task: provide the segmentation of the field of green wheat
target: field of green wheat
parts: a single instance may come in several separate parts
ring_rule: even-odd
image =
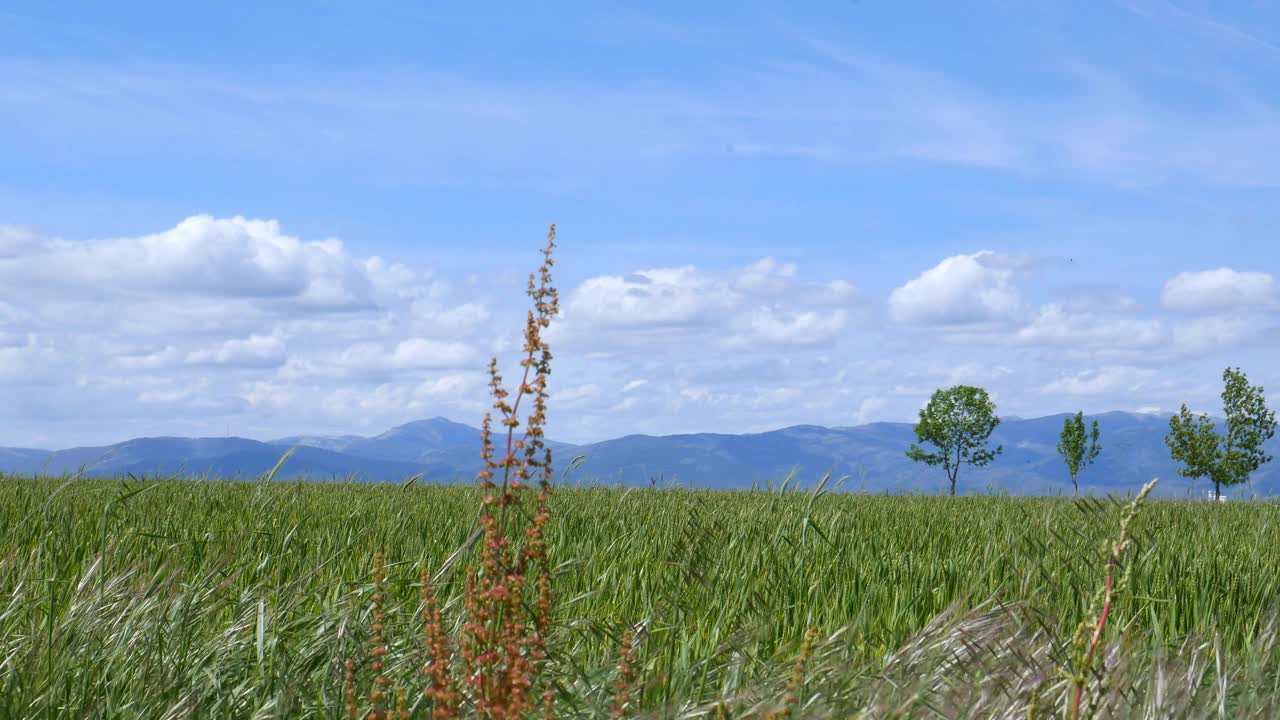
[[[558,716],[608,716],[624,633],[631,643],[629,716],[744,716],[794,689],[796,716],[958,717],[982,707],[1027,708],[1028,699],[965,699],[956,692],[996,694],[1001,684],[964,677],[997,678],[1015,694],[1035,684],[1053,688],[1068,638],[1103,583],[1105,542],[1117,532],[1119,503],[1095,500],[863,496],[811,490],[740,492],[600,488],[557,490],[546,532],[553,575],[555,629],[549,641]],[[321,483],[22,479],[0,480],[0,714],[4,717],[341,717],[345,661],[367,662],[372,557],[385,552],[386,676],[405,693],[411,716],[423,717],[419,567],[435,576],[445,625],[458,622],[462,567],[470,556],[480,494],[475,488]],[[1212,714],[1269,702],[1276,671],[1268,624],[1280,580],[1280,506],[1261,503],[1148,502],[1135,522],[1130,582],[1115,599],[1108,642],[1127,681],[1142,688],[1134,703],[1174,702]],[[793,666],[810,628],[815,634],[799,684]]]

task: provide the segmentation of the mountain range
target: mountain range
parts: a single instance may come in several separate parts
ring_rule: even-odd
[[[550,441],[560,484],[657,485],[725,489],[775,486],[794,469],[796,482],[811,487],[829,470],[844,490],[871,492],[944,492],[948,486],[942,469],[909,461],[903,452],[915,440],[912,423],[880,423],[846,427],[800,425],[753,434],[702,433],[658,436],[633,435],[582,445]],[[252,479],[274,467],[287,449],[295,450],[275,477],[399,482],[420,473],[426,482],[467,482],[480,470],[480,429],[438,417],[403,424],[376,436],[291,436],[265,442],[242,438],[138,438],[107,446],[46,450],[0,447],[0,471],[16,474],[69,475],[80,471],[98,477],[177,475]],[[1163,439],[1168,430],[1168,417],[1146,414],[1110,412],[1088,417],[1100,421],[1102,450],[1095,463],[1080,472],[1081,492],[1120,493],[1134,491],[1153,477],[1160,477],[1159,495],[1200,495],[1211,487],[1206,480],[1191,481],[1178,475]],[[1003,445],[1003,453],[987,468],[962,467],[956,488],[961,493],[1070,494],[1069,475],[1056,447],[1066,413],[1038,418],[1005,418],[992,435],[991,443]],[[1233,494],[1280,495],[1280,467],[1272,462],[1253,474],[1249,487],[1234,489]],[[1280,456],[1280,439],[1274,438],[1264,447],[1271,454]]]

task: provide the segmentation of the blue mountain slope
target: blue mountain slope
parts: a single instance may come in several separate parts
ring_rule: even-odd
[[[878,423],[864,426],[834,428],[799,426],[753,435],[698,434],[657,437],[634,435],[579,447],[572,452],[588,456],[580,471],[608,483],[647,484],[653,476],[701,487],[748,488],[755,479],[781,479],[795,466],[798,480],[810,487],[830,469],[835,477],[850,475],[844,487],[875,492],[942,492],[948,487],[943,469],[909,461],[904,452],[915,439],[911,423]],[[1178,475],[1163,440],[1169,425],[1166,417],[1117,412],[1098,415],[1103,449],[1096,462],[1080,473],[1081,491],[1120,492],[1135,490],[1153,477],[1160,477],[1160,495],[1184,495],[1210,487],[1204,480],[1195,485]],[[1004,421],[992,435],[992,444],[1003,444],[1003,453],[987,468],[962,467],[958,478],[959,492],[1070,493],[1069,473],[1056,448],[1065,414],[1041,418]],[[1280,494],[1280,466],[1271,463],[1253,475],[1252,491],[1261,494]],[[1280,456],[1279,437],[1266,446],[1273,455]]]
[[[365,437],[351,435],[341,436],[298,436],[271,441],[271,444],[285,446],[304,445],[328,449],[366,458],[407,462],[429,462],[438,451],[468,450],[478,459],[481,448],[481,429],[455,422],[442,417],[434,417],[397,426],[377,436]],[[554,449],[573,447],[569,444],[549,441],[548,445]],[[500,442],[495,430],[494,443]]]
[[[48,464],[48,472],[54,474],[75,473],[83,467],[87,474],[99,474],[119,468],[143,465],[170,466],[184,459],[208,459],[263,445],[256,441],[240,438],[191,438],[162,437],[134,439],[108,446],[71,448],[53,453]]]
[[[432,469],[419,464],[361,458],[313,447],[298,447],[276,474],[276,478],[287,479],[304,477],[319,480],[352,478],[365,481],[398,482],[417,474]],[[98,471],[98,474],[119,474],[123,472],[173,474],[180,471],[185,475],[194,476],[256,478],[274,467],[283,454],[278,447],[263,444],[263,447],[244,450],[212,458],[197,458],[168,463],[138,462],[114,468],[112,473]],[[434,467],[433,478],[439,480],[460,480],[445,469]]]
[[[25,448],[0,448],[0,470],[18,473],[27,474],[39,473],[46,460],[52,456],[54,451]]]
[[[129,473],[137,475],[174,474],[253,478],[273,468],[288,448],[241,438],[143,438],[123,442],[112,446],[75,448],[53,453],[46,466],[50,475],[76,473],[83,467],[87,476],[119,476]],[[321,478],[357,476],[367,480],[399,481],[428,468],[423,464],[369,459],[312,447],[298,447],[277,476],[283,478],[305,476]],[[456,479],[451,469],[437,466],[430,469],[441,479]]]
[[[268,444],[279,446],[286,448],[297,446],[312,447],[339,452],[343,452],[354,443],[366,439],[362,436],[354,435],[342,435],[338,436],[291,436],[268,441]]]
[[[944,492],[947,486],[943,469],[909,461],[904,450],[916,440],[910,423],[878,423],[852,427],[794,426],[768,432],[739,435],[709,433],[663,436],[632,435],[581,446],[552,442],[557,481],[641,485],[657,482],[709,488],[745,488],[779,481],[795,467],[800,484],[811,487],[829,470],[836,479],[848,475],[844,488],[872,492]],[[427,481],[470,481],[481,467],[479,429],[439,418],[405,424],[375,437],[344,436],[331,438],[301,436],[264,443],[241,438],[143,438],[104,447],[75,448],[56,452],[0,448],[0,469],[30,474],[41,470],[47,460],[49,473],[71,473],[84,466],[90,475],[177,473],[253,477],[272,468],[286,449],[299,446],[278,476],[324,478],[356,475],[367,480],[398,481],[422,471]],[[1203,480],[1193,484],[1178,475],[1163,440],[1168,428],[1168,417],[1116,412],[1085,418],[1100,420],[1103,450],[1096,462],[1081,473],[1082,491],[1129,493],[1153,477],[1161,477],[1160,495],[1201,493],[1210,486]],[[1055,448],[1066,413],[1042,418],[1004,420],[991,438],[1005,450],[989,468],[962,467],[957,485],[960,492],[1070,493],[1069,475]],[[1238,490],[1265,495],[1280,494],[1280,460],[1253,474],[1251,487]],[[585,463],[565,479],[560,475],[575,455],[585,456]],[[1270,453],[1280,457],[1280,437],[1266,445]]]

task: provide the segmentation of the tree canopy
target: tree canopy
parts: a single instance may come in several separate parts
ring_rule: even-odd
[[[1223,485],[1229,487],[1246,482],[1250,474],[1273,458],[1262,451],[1262,445],[1274,435],[1277,425],[1275,412],[1267,409],[1262,386],[1249,386],[1246,376],[1237,368],[1224,370],[1223,408],[1226,419],[1226,432],[1224,436],[1215,432],[1215,424],[1205,412],[1194,418],[1185,404],[1170,419],[1170,431],[1165,439],[1173,459],[1184,464],[1177,470],[1180,475],[1190,478],[1206,477],[1214,482],[1214,499],[1220,498]]]
[[[950,485],[950,495],[955,495],[957,477],[961,465],[968,464],[978,467],[987,465],[1002,452],[1002,445],[990,450],[987,444],[989,437],[1000,422],[993,402],[986,391],[981,388],[958,384],[950,389],[936,389],[927,405],[919,413],[919,422],[913,427],[918,443],[930,443],[939,449],[935,452],[927,452],[918,444],[912,444],[906,452],[907,458],[933,466],[943,466]]]
[[[1078,475],[1080,470],[1092,463],[1100,452],[1098,420],[1093,420],[1090,433],[1086,436],[1083,411],[1065,419],[1057,450],[1067,464],[1073,486],[1073,495],[1078,495]]]

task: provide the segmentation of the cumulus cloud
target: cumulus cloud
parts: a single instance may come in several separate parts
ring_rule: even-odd
[[[888,299],[889,317],[899,324],[921,326],[960,326],[1014,321],[1024,313],[1025,306],[1019,290],[1012,284],[1015,274],[1025,266],[1025,260],[984,250],[976,253],[949,257],[891,292]]]
[[[139,393],[137,397],[138,401],[145,404],[163,404],[176,403],[189,399],[194,391],[192,388],[167,388],[169,389],[151,390],[145,390]]]
[[[741,332],[725,339],[724,346],[733,349],[748,349],[757,345],[814,345],[828,342],[845,330],[848,319],[847,311],[840,309],[825,313],[811,310],[803,311],[788,310],[767,306],[753,308],[737,324],[741,326]]]
[[[984,364],[968,362],[944,367],[930,367],[921,375],[938,380],[942,386],[952,386],[960,384],[981,385],[1000,381],[1013,374],[1012,368],[1002,364]]]
[[[864,398],[860,403],[853,416],[854,423],[863,424],[868,423],[874,420],[877,412],[881,410],[887,406],[888,402],[884,397],[873,396]]]
[[[602,391],[598,384],[592,383],[586,383],[559,390],[553,391],[552,396],[557,405],[569,408],[582,407],[601,397]]]
[[[1057,302],[1040,307],[1034,319],[1027,325],[1017,330],[1014,336],[1017,343],[1031,345],[1068,346],[1074,348],[1119,348],[1124,349],[1156,347],[1165,339],[1165,326],[1161,320],[1127,317],[1096,311],[1072,311]]]
[[[425,299],[413,302],[410,308],[414,322],[414,328],[419,334],[435,337],[450,337],[471,332],[488,321],[491,315],[487,307],[477,302],[469,302],[453,307],[442,306],[438,301]]]
[[[830,342],[849,328],[852,307],[857,303],[857,290],[849,281],[807,282],[800,279],[797,265],[764,258],[745,267],[717,274],[689,266],[637,270],[626,274],[588,278],[570,292],[563,305],[562,320],[547,335],[552,344],[561,341],[582,351],[606,351],[612,348],[645,348],[653,352],[685,352],[711,349],[730,350],[817,345]]]
[[[171,346],[165,346],[164,348],[150,352],[134,354],[117,354],[113,359],[114,364],[119,368],[131,370],[151,370],[173,366],[182,363],[184,355],[178,348]]]
[[[680,325],[689,324],[705,319],[711,313],[728,311],[734,306],[734,291],[725,284],[705,275],[692,266],[639,270],[624,276],[601,276],[586,280],[573,291],[564,306],[565,317],[574,321],[602,328]]]
[[[1204,317],[1200,317],[1177,324],[1172,331],[1172,348],[1178,352],[1192,354],[1231,348],[1253,339],[1260,335],[1263,328],[1260,317],[1252,316],[1230,316],[1215,315]]]
[[[340,353],[335,360],[336,365],[364,369],[410,369],[415,368],[430,369],[457,368],[469,365],[477,365],[483,361],[473,347],[464,342],[435,340],[424,338],[411,338],[401,341],[389,348],[377,343],[363,343],[349,347]]]
[[[70,240],[0,225],[0,382],[34,384],[75,379],[81,394],[74,405],[116,406],[121,416],[173,418],[177,408],[205,415],[267,409],[296,419],[320,416],[332,409],[369,411],[375,405],[394,420],[429,402],[458,403],[463,389],[483,392],[483,359],[476,348],[488,339],[485,326],[491,314],[485,301],[434,279],[429,272],[379,258],[356,256],[339,239],[305,240],[286,234],[276,221],[200,216],[188,218],[166,230],[136,237]],[[25,401],[54,416],[79,412],[71,405],[57,409],[58,396],[47,393]],[[24,390],[11,385],[5,391],[11,397],[22,397]],[[374,405],[353,400],[367,390]],[[408,390],[392,391],[391,384],[402,384]]]
[[[852,284],[843,280],[837,280],[823,284],[807,285],[800,289],[796,299],[800,302],[816,305],[839,305],[854,302],[857,298],[857,288]]]
[[[235,364],[259,367],[263,366],[272,367],[277,366],[283,362],[285,357],[285,345],[281,340],[275,337],[252,334],[249,338],[228,340],[213,347],[192,351],[186,355],[185,361],[190,364],[209,364],[230,365]]]
[[[370,303],[371,271],[383,270],[376,262],[372,268],[350,257],[338,239],[305,242],[282,233],[276,221],[239,218],[220,219],[201,215],[188,218],[169,230],[145,236],[98,240],[85,242],[24,235],[17,241],[9,240],[0,259],[0,280],[22,286],[43,285],[90,294],[143,295],[158,293],[175,296],[275,298],[313,307],[357,307]]]
[[[432,398],[456,398],[468,391],[478,387],[479,373],[466,374],[454,373],[421,382],[415,387],[414,396],[421,399]]]
[[[1155,370],[1128,366],[1111,365],[1096,369],[1058,378],[1038,388],[1041,394],[1084,395],[1095,395],[1113,393],[1130,393],[1141,389],[1148,380],[1155,375]]]
[[[1269,273],[1250,271],[1237,271],[1224,267],[1212,270],[1180,273],[1166,282],[1161,293],[1161,302],[1168,309],[1195,312],[1210,312],[1241,308],[1277,307],[1277,290],[1274,278]]]
[[[475,424],[487,409],[487,353],[495,351],[506,374],[514,370],[524,312],[521,275],[511,280],[508,307],[492,304],[486,283],[442,281],[428,270],[357,254],[354,244],[293,238],[274,222],[196,217],[162,232],[135,238],[70,241],[0,226],[0,380],[13,426],[42,417],[44,432],[76,421],[108,442],[145,434],[184,432],[272,437],[303,432],[378,432],[399,421],[439,415]],[[638,432],[761,431],[798,423],[842,424],[911,419],[935,389],[962,383],[988,388],[1005,414],[1034,416],[1062,410],[1061,397],[1086,396],[1098,407],[1172,406],[1221,389],[1198,390],[1182,363],[1229,348],[1232,363],[1253,367],[1243,352],[1270,337],[1265,305],[1172,318],[1148,313],[1131,297],[1092,291],[1068,295],[1048,289],[1057,302],[1033,306],[1017,287],[1030,266],[1027,258],[986,251],[946,258],[888,294],[888,323],[865,317],[866,303],[851,279],[811,278],[805,267],[769,258],[721,271],[687,264],[592,275],[569,289],[547,336],[556,354],[551,435],[559,440],[587,440]],[[46,283],[35,268],[53,258],[70,264],[66,275]],[[914,330],[939,328],[950,342],[938,343]],[[1160,362],[1165,368],[1159,383],[1148,368]],[[1090,363],[1065,371],[1063,361]]]
[[[50,339],[31,332],[20,342],[0,348],[0,380],[28,383],[43,383],[56,380],[58,373],[66,370],[68,366],[65,358]]]
[[[1072,292],[1064,297],[1056,305],[1068,313],[1087,313],[1106,314],[1131,313],[1139,310],[1140,306],[1137,300],[1131,296],[1117,291],[1101,290]]]
[[[790,263],[781,264],[772,258],[763,258],[740,271],[731,282],[734,289],[747,293],[760,292],[779,293],[787,289],[791,280],[797,275],[797,265]]]

